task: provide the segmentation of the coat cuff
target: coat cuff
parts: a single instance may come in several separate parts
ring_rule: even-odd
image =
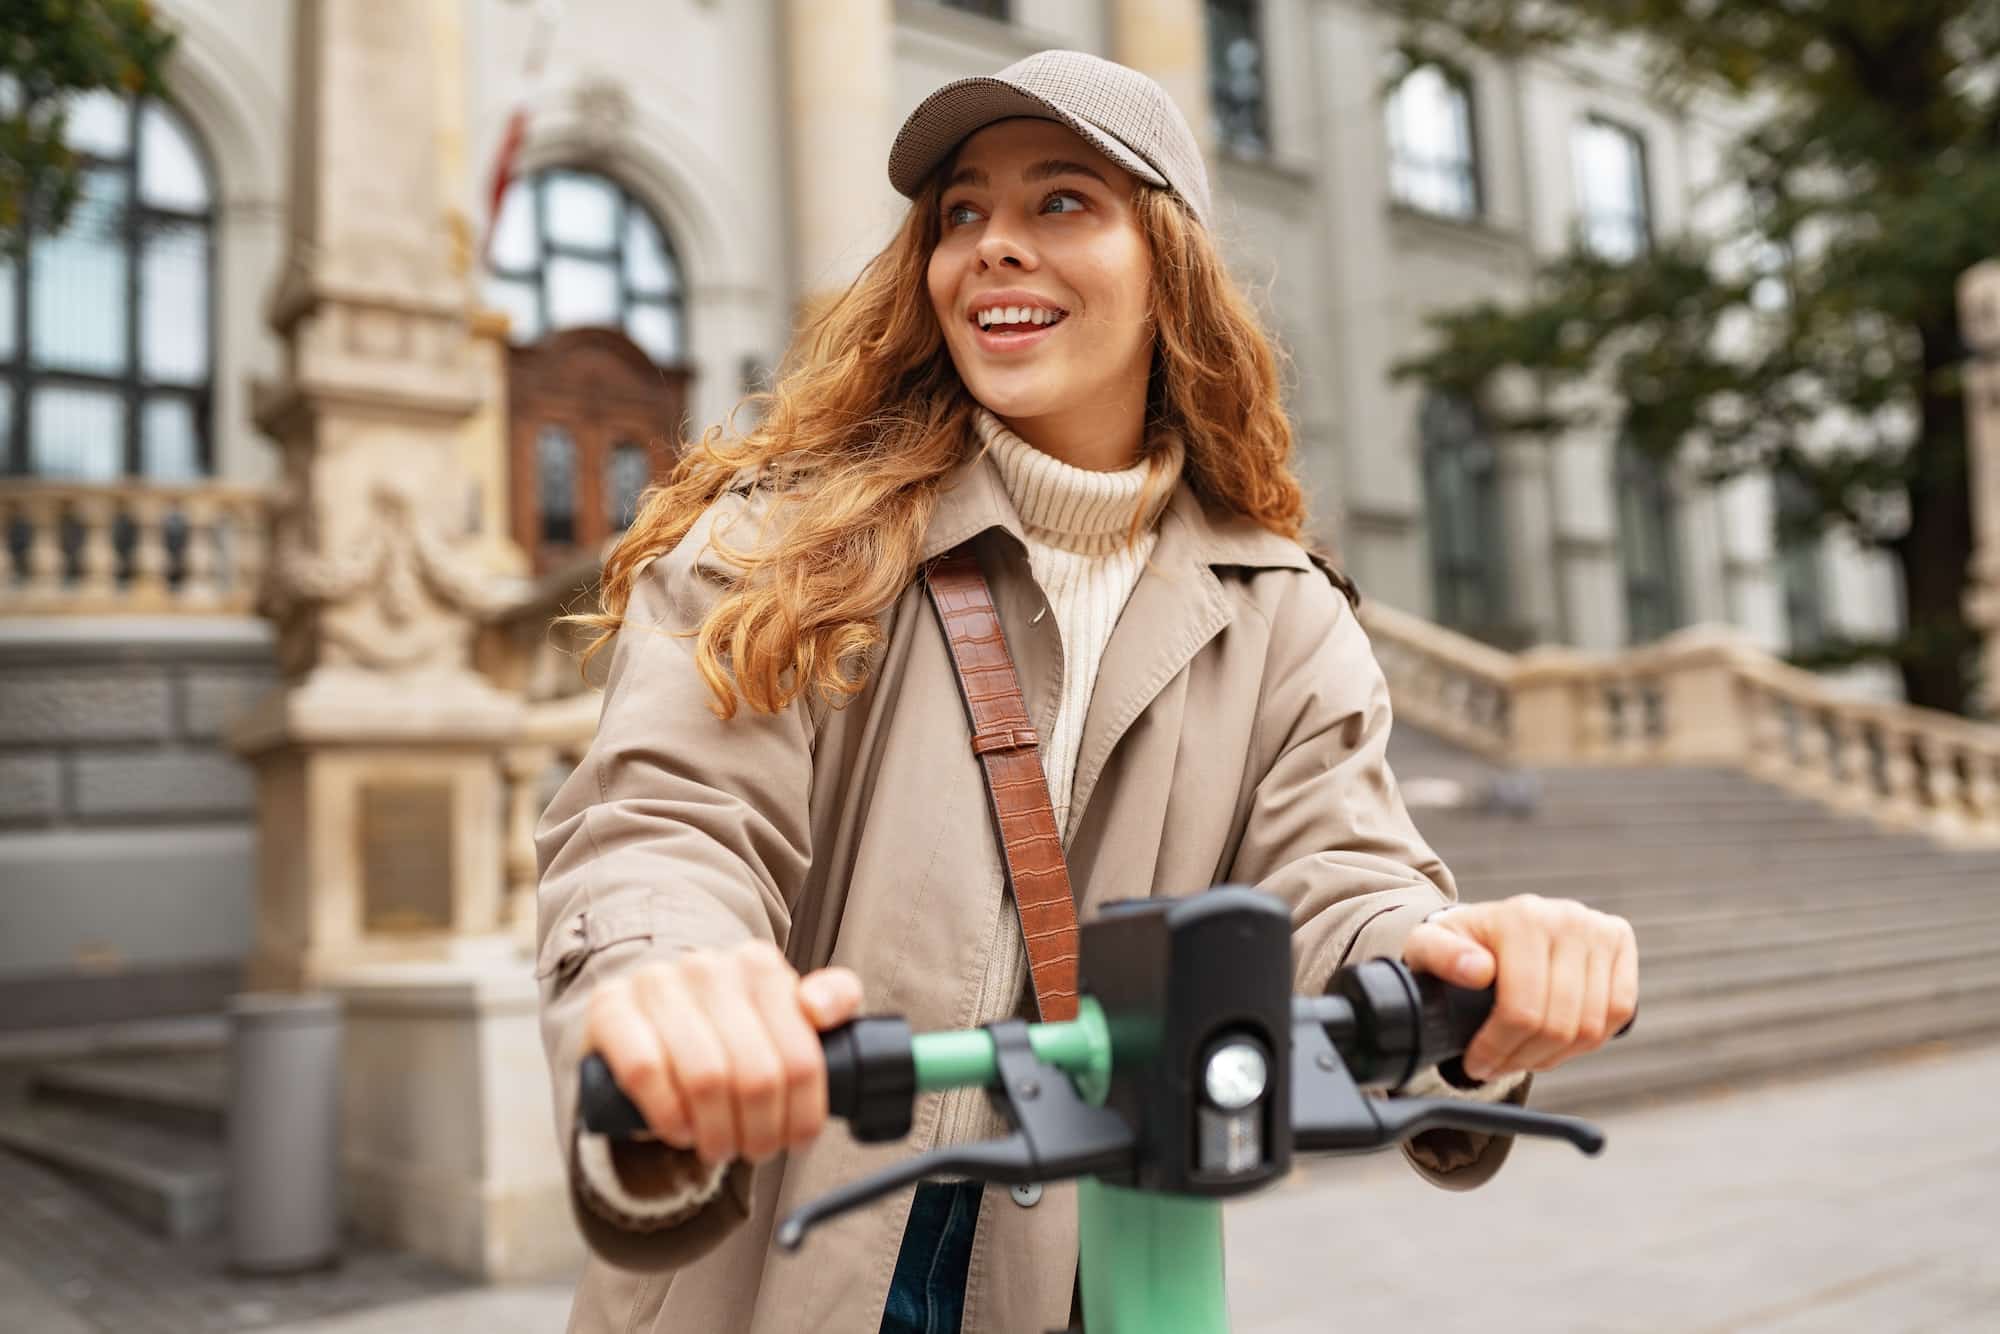
[[[704,1164],[696,1153],[655,1141],[614,1141],[604,1136],[579,1131],[575,1147],[578,1188],[584,1204],[601,1217],[627,1231],[650,1232],[674,1226],[692,1217],[720,1193],[731,1163]]]
[[[1431,1183],[1445,1190],[1464,1191],[1482,1185],[1497,1173],[1511,1151],[1515,1137],[1447,1128],[1425,1131],[1403,1142],[1401,1147],[1408,1161]],[[1487,1082],[1470,1091],[1453,1088],[1434,1069],[1423,1072],[1400,1092],[1399,1096],[1447,1097],[1482,1102],[1508,1102],[1520,1107],[1527,1104],[1533,1074],[1525,1072]]]

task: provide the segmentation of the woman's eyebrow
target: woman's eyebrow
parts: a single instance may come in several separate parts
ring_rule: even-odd
[[[1033,164],[1022,172],[1023,181],[1031,183],[1073,174],[1086,176],[1108,187],[1110,183],[1100,172],[1086,164],[1068,160],[1050,159]],[[946,189],[963,184],[986,189],[990,183],[987,172],[975,167],[965,166],[957,169],[946,182]]]

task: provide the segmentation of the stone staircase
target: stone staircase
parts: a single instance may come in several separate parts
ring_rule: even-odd
[[[1398,724],[1391,759],[1421,828],[1451,867],[1469,902],[1527,892],[1581,899],[1633,922],[1641,950],[1641,1015],[1633,1033],[1598,1054],[1537,1080],[1537,1105],[1584,1108],[1695,1090],[1947,1040],[2000,1034],[2000,851],[1951,851],[1924,837],[1884,832],[1727,768],[1681,767],[1503,769],[1406,724]],[[1490,799],[1497,778],[1502,792],[1533,791],[1532,809],[1505,810]]]
[[[25,1060],[14,1052],[0,1073],[0,1147],[48,1166],[159,1235],[178,1241],[207,1237],[222,1225],[226,1198],[224,1123],[227,1073],[220,1019],[196,1019],[178,1024],[173,1031],[109,1037],[89,1049]]]

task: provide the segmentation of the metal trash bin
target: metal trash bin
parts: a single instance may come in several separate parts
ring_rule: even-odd
[[[231,997],[228,1006],[231,1057],[228,1114],[228,1222],[230,1267],[240,1273],[270,1274],[321,1268],[337,1261],[339,1242],[340,1070],[341,1024],[338,998],[326,994],[246,993]]]

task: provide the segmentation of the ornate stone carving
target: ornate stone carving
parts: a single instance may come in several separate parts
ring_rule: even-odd
[[[430,517],[413,481],[381,477],[369,489],[369,519],[357,538],[338,551],[315,539],[297,488],[289,487],[280,500],[275,548],[260,610],[278,624],[281,668],[289,675],[301,674],[319,662],[391,672],[465,669],[476,623],[516,603],[523,581],[498,577],[458,555]]]

